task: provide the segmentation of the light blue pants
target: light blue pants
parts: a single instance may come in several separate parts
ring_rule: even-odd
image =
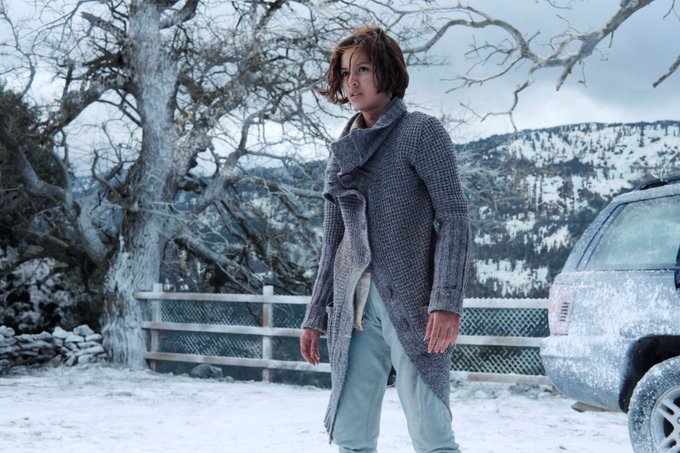
[[[382,402],[390,369],[393,365],[397,373],[396,385],[400,401],[406,415],[408,430],[416,453],[460,453],[451,428],[451,414],[447,407],[423,381],[402,347],[375,286],[372,282],[363,320],[363,330],[353,332],[349,351],[347,376],[340,398],[332,437],[342,453],[376,453]]]

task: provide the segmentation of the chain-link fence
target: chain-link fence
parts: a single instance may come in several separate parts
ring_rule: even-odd
[[[164,293],[153,292],[136,294],[140,300],[154,301],[156,309],[145,309],[153,322],[144,324],[148,331],[147,357],[151,360],[167,360],[178,363],[183,361],[197,363],[196,356],[209,357],[204,362],[229,367],[231,376],[253,379],[253,367],[265,367],[276,370],[274,376],[297,376],[301,373],[280,370],[314,370],[302,364],[296,335],[303,318],[308,297],[274,296],[250,296],[252,301],[231,301],[235,295],[207,295],[211,300],[203,300],[200,294]],[[452,372],[503,375],[545,376],[537,343],[527,347],[514,345],[508,339],[537,339],[548,335],[546,300],[506,299],[473,299],[465,301],[460,343],[454,351],[452,359]],[[173,367],[167,364],[157,367],[162,371],[187,369],[179,365]],[[322,363],[328,360],[324,341],[322,345]],[[282,336],[272,335],[272,329],[285,330]],[[268,347],[264,347],[263,336],[269,340]],[[265,316],[265,307],[269,307],[271,315]],[[239,373],[239,367],[252,367]],[[475,338],[485,339],[475,345]]]
[[[547,311],[545,308],[467,308],[464,303],[464,313],[461,329],[461,336],[523,337],[536,338],[545,337],[549,335]],[[452,358],[452,371],[462,371],[476,373],[514,374],[540,376],[546,375],[539,355],[539,347],[500,346],[464,344],[457,347],[454,351]],[[492,301],[501,306],[513,307],[514,299],[498,299]]]

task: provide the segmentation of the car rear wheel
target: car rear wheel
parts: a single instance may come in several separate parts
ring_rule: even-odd
[[[638,383],[631,398],[628,415],[630,439],[636,453],[659,452],[680,452],[680,357],[676,357],[660,363],[651,368]]]

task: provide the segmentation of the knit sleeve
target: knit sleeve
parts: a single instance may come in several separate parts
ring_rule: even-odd
[[[344,233],[344,226],[339,208],[335,203],[333,196],[329,193],[328,188],[337,177],[339,166],[332,153],[329,158],[325,174],[324,203],[323,238],[322,250],[317,275],[313,288],[310,302],[307,306],[302,328],[310,328],[325,332],[327,327],[327,316],[326,307],[332,304],[333,298],[333,268],[337,249]]]
[[[437,238],[435,250],[433,284],[430,296],[429,311],[442,310],[461,313],[469,259],[471,237],[467,203],[459,177],[453,145],[447,132],[436,118],[423,115],[424,118],[419,139],[419,145],[413,148],[411,163],[426,187],[434,209],[435,225],[437,232]]]

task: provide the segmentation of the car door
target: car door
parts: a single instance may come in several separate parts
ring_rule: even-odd
[[[578,266],[586,277],[579,291],[584,292],[577,300],[588,302],[574,308],[573,316],[588,316],[589,322],[572,324],[594,333],[598,331],[603,335],[612,335],[627,338],[636,338],[646,335],[680,334],[680,325],[677,321],[680,307],[680,297],[677,285],[680,278],[678,265],[680,241],[680,195],[671,195],[628,202],[620,205],[612,214],[591,244]]]

